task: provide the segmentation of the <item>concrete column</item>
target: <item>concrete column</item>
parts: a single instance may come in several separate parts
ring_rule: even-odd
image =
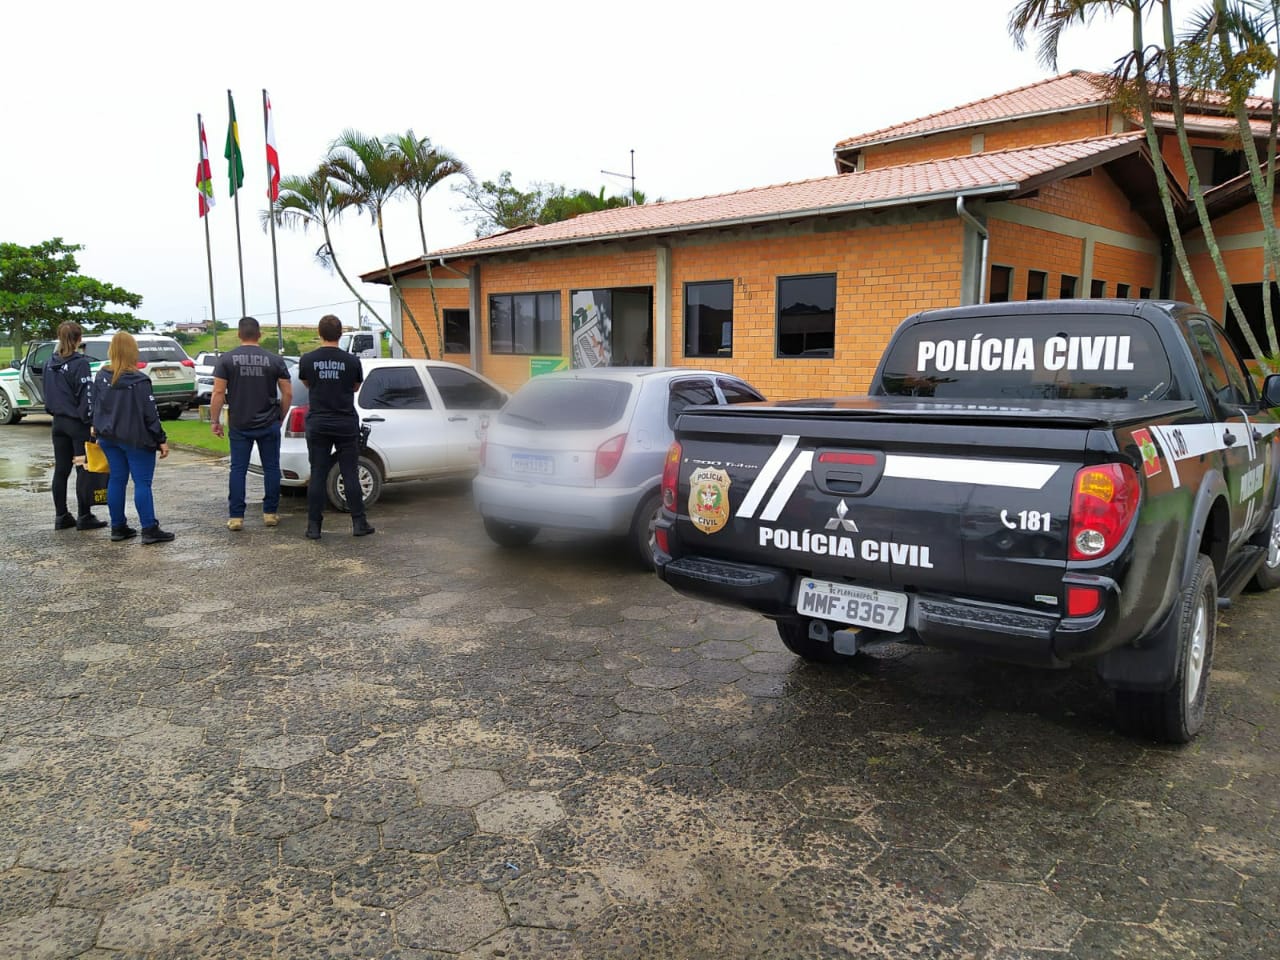
[[[388,287],[390,305],[391,325],[394,335],[391,346],[391,355],[398,358],[404,355],[399,343],[404,339],[403,327],[403,316],[398,291],[393,287]]]
[[[477,372],[481,372],[482,343],[481,339],[482,331],[482,313],[481,306],[482,302],[480,289],[481,279],[481,269],[478,262],[473,264],[469,276],[469,310],[471,341],[471,367]]]
[[[1077,296],[1081,298],[1091,298],[1091,293],[1092,276],[1095,240],[1091,237],[1085,237],[1082,242],[1082,253],[1080,287]]]
[[[670,365],[672,356],[671,250],[669,246],[661,245],[656,248],[656,285],[654,299],[653,361],[655,366],[661,367]]]

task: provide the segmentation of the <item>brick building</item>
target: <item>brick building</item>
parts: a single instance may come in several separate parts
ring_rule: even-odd
[[[596,212],[554,224],[518,228],[432,253],[429,261],[444,319],[444,358],[470,365],[509,387],[556,365],[638,364],[708,366],[739,374],[776,399],[864,391],[888,335],[905,316],[919,309],[985,301],[1071,297],[1187,296],[1173,260],[1155,185],[1153,162],[1165,163],[1187,228],[1187,249],[1209,307],[1225,317],[1223,291],[1196,230],[1171,114],[1157,114],[1162,156],[1153,161],[1138,120],[1118,110],[1093,75],[1076,72],[840,142],[834,148],[836,175],[712,196]],[[1249,321],[1261,314],[1262,229],[1240,154],[1230,148],[1235,119],[1199,107],[1186,119],[1205,196]],[[439,356],[423,257],[394,267],[434,356]],[[1268,101],[1256,100],[1255,135],[1266,138]],[[385,271],[373,271],[361,279],[386,284]]]

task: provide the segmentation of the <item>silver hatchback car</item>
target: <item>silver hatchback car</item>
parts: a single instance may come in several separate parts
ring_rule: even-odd
[[[756,402],[765,398],[746,382],[721,372],[684,368],[603,368],[555,373],[536,377],[519,389],[487,428],[481,450],[481,469],[473,485],[474,498],[489,537],[497,544],[510,547],[528,545],[543,527],[628,537],[640,562],[652,567],[654,522],[661,508],[660,491],[662,471],[677,417],[687,406]]]

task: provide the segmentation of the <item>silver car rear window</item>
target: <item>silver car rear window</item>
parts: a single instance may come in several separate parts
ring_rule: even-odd
[[[569,379],[533,379],[513,396],[499,416],[499,422],[530,429],[599,429],[616,423],[625,412],[632,388],[630,383],[615,380]]]

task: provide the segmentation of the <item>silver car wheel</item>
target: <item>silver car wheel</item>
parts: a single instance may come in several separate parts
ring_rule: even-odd
[[[1203,596],[1197,606],[1189,645],[1185,675],[1185,697],[1188,705],[1193,704],[1197,698],[1205,665],[1208,630],[1208,616]]]
[[[1273,519],[1266,562],[1267,568],[1274,569],[1280,566],[1280,506],[1273,511]]]
[[[364,464],[360,464],[358,468],[358,475],[363,499],[367,501],[373,491],[374,481],[372,474]],[[345,491],[345,484],[340,473],[336,485],[337,492],[340,498],[344,501],[346,500]]]

